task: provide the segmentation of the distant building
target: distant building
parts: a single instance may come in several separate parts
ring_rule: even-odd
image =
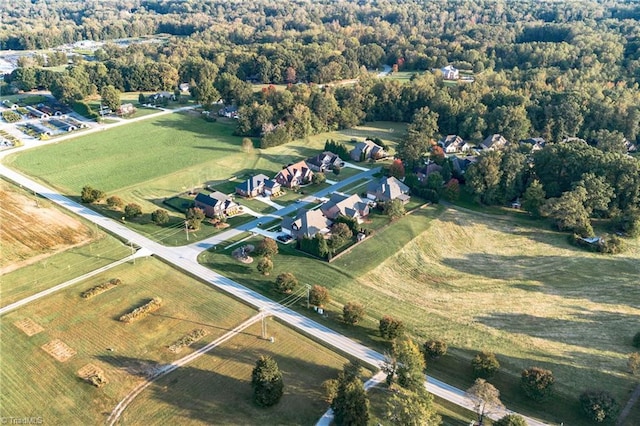
[[[500,134],[494,134],[487,137],[480,145],[482,149],[491,150],[500,150],[504,148],[508,145],[508,141]]]
[[[460,136],[456,135],[449,135],[437,142],[439,146],[440,145],[446,153],[454,153],[466,151],[470,149],[470,145],[465,142]]]
[[[459,70],[454,67],[450,65],[447,66],[441,69],[441,71],[445,80],[458,80],[459,78]]]
[[[235,187],[235,192],[241,196],[250,198],[255,197],[264,193],[265,182],[270,179],[266,175],[262,174],[258,174],[249,178],[244,182],[239,185]]]
[[[323,204],[320,209],[326,217],[333,220],[339,216],[344,216],[355,219],[359,222],[369,214],[369,203],[356,194],[352,196],[333,193],[328,201]]]
[[[545,139],[538,137],[532,137],[534,138],[530,138],[520,141],[521,144],[528,144],[532,146],[531,151],[534,152],[543,149],[546,144],[546,143]]]
[[[345,163],[338,157],[340,156],[328,151],[326,151],[316,156],[311,157],[306,160],[306,162],[311,169],[315,172],[321,172],[323,173],[329,170],[331,170],[336,166],[342,167]]]

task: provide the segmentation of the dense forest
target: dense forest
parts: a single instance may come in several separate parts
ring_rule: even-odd
[[[239,108],[238,134],[261,137],[264,148],[316,133],[357,125],[374,119],[413,123],[398,152],[407,165],[420,164],[437,138],[451,133],[476,143],[497,132],[513,143],[529,137],[544,137],[549,146],[533,157],[525,152],[487,154],[471,168],[470,186],[480,203],[499,204],[523,195],[534,181],[545,188],[547,197],[561,197],[581,186],[607,185],[608,209],[584,207],[589,215],[608,216],[636,211],[640,200],[638,160],[626,156],[625,143],[640,143],[640,3],[604,0],[563,2],[463,0],[443,2],[415,1],[310,1],[280,2],[269,0],[250,2],[160,0],[74,1],[15,1],[3,6],[0,28],[1,49],[45,49],[85,39],[102,41],[159,34],[170,35],[165,43],[140,43],[122,47],[109,42],[95,52],[89,61],[73,55],[73,62],[62,74],[48,67],[65,62],[62,53],[44,50],[4,79],[23,90],[46,88],[67,104],[112,86],[121,91],[174,90],[180,82],[189,82],[192,95],[207,108],[221,99]],[[449,64],[473,76],[473,83],[449,84],[437,70]],[[386,65],[416,74],[408,82],[376,77],[375,71]],[[578,159],[575,169],[567,173],[566,164],[554,164],[554,154]],[[284,91],[271,86],[257,92],[252,89],[255,82],[288,85]],[[562,148],[552,143],[576,137],[586,141]],[[501,170],[502,176],[489,176],[493,167]],[[595,180],[584,173],[597,173]],[[349,78],[350,84],[336,83]]]

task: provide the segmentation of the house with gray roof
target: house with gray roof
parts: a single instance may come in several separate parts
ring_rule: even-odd
[[[333,220],[340,215],[355,219],[359,222],[369,214],[369,203],[356,194],[350,196],[345,194],[332,193],[330,197],[330,200],[321,205],[320,209],[326,217]]]
[[[492,134],[485,139],[480,145],[482,149],[491,150],[500,150],[504,148],[508,145],[508,141],[500,134]]]
[[[306,162],[310,169],[316,172],[321,172],[323,173],[329,170],[332,170],[335,166],[342,167],[344,163],[337,154],[327,151],[326,151],[316,156],[311,157],[306,160]]]
[[[198,193],[195,198],[194,203],[195,207],[201,208],[207,217],[213,218],[223,216],[227,216],[236,213],[238,210],[238,204],[234,202],[232,198],[223,193],[218,191],[215,191],[208,195],[204,193]]]
[[[314,210],[300,209],[295,217],[293,218],[286,216],[282,219],[281,227],[283,232],[290,235],[296,239],[301,239],[305,237],[312,238],[318,233],[325,234],[329,233],[332,221],[323,215],[322,211],[318,209]]]
[[[303,184],[310,183],[313,176],[313,172],[306,161],[302,161],[290,165],[284,168],[275,176],[274,180],[284,187],[289,188],[293,188],[298,187]]]
[[[262,173],[257,175],[253,176],[237,186],[236,185],[235,192],[244,197],[250,198],[255,197],[264,193],[265,182],[270,178]]]
[[[374,159],[374,160],[383,158],[387,156],[383,148],[372,141],[367,139],[365,141],[357,143],[354,149],[350,151],[350,157],[355,161],[365,161],[369,159]]]
[[[457,135],[448,135],[439,141],[438,140],[438,145],[440,145],[446,153],[452,153],[463,152],[468,150],[472,147],[467,143],[461,137]]]
[[[409,187],[394,177],[384,177],[376,181],[372,181],[367,187],[367,198],[380,202],[384,202],[396,199],[400,200],[405,204],[410,200],[409,191]]]

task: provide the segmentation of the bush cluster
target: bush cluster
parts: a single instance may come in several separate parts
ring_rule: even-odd
[[[99,372],[97,372],[87,377],[85,380],[86,381],[92,385],[99,388],[107,384],[107,381],[103,374]]]
[[[130,323],[143,318],[149,314],[158,310],[162,305],[162,301],[160,297],[155,297],[143,305],[126,314],[122,315],[118,320],[125,323]]]
[[[121,284],[121,279],[115,278],[103,283],[95,286],[81,293],[81,297],[87,299],[91,298]]]
[[[187,347],[189,346],[206,335],[208,333],[203,329],[196,329],[184,336],[168,347],[169,350],[173,352],[179,352],[183,347]]]

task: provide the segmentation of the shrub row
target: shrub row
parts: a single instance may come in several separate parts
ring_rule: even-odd
[[[115,278],[109,281],[95,286],[81,293],[81,297],[87,299],[91,298],[121,284],[121,279]]]
[[[170,351],[175,353],[180,352],[181,349],[189,346],[203,337],[208,333],[203,329],[196,329],[184,336],[168,347]]]
[[[123,315],[118,320],[125,323],[130,323],[137,320],[141,319],[145,317],[149,314],[159,309],[162,305],[162,299],[158,297],[155,297],[144,305],[139,307],[128,313]]]

